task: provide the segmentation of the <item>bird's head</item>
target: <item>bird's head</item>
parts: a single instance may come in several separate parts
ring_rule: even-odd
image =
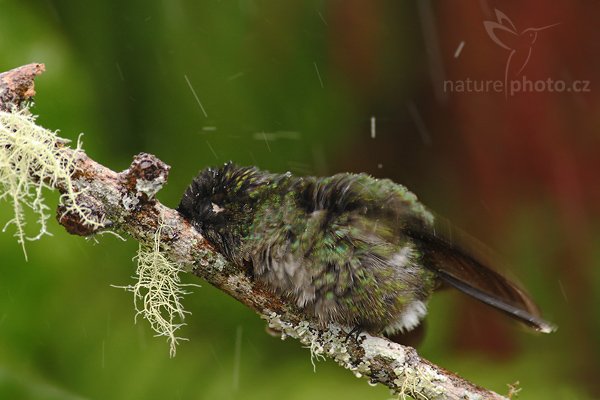
[[[229,255],[239,244],[253,218],[256,204],[269,181],[270,174],[262,172],[254,167],[240,167],[230,162],[219,168],[208,168],[201,171],[194,179],[184,194],[177,209],[191,224],[225,255]]]

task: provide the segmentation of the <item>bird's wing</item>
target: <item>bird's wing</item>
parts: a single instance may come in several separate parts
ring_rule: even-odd
[[[421,250],[425,266],[435,272],[441,281],[503,312],[540,332],[548,333],[554,331],[557,327],[542,319],[538,308],[528,294],[515,283],[507,279],[490,266],[494,263],[492,258],[485,255],[482,251],[485,247],[472,238],[454,228],[442,227],[438,222],[435,229],[422,226],[406,227],[405,232],[415,240]],[[475,250],[479,248],[479,255]]]

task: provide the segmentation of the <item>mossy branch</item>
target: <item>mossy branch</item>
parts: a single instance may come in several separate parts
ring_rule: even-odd
[[[249,278],[245,272],[228,262],[185,220],[174,210],[163,205],[153,197],[166,182],[169,167],[154,156],[142,153],[136,156],[130,168],[119,173],[115,172],[92,160],[78,147],[74,149],[65,146],[64,142],[58,140],[51,145],[60,151],[61,162],[73,162],[68,180],[53,178],[35,166],[27,166],[28,182],[40,182],[57,189],[70,200],[58,210],[57,220],[72,234],[87,236],[109,229],[127,233],[145,249],[154,249],[145,256],[161,254],[168,265],[184,265],[186,270],[205,280],[238,300],[259,314],[273,328],[282,332],[283,336],[297,339],[317,357],[328,356],[358,376],[366,376],[371,382],[383,384],[402,397],[411,396],[416,399],[507,399],[502,396],[477,386],[419,357],[414,349],[396,344],[384,338],[361,334],[359,340],[348,339],[347,329],[333,324],[325,329],[308,319],[297,309]],[[33,78],[43,70],[43,64],[31,64],[0,75],[0,111],[17,111],[33,94]],[[143,269],[150,261],[142,259],[139,266]],[[175,309],[174,314],[183,313],[181,309]],[[69,194],[73,187],[77,192]],[[167,335],[174,332],[166,330]]]

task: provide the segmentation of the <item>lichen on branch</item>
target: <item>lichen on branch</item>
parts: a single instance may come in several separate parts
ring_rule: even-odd
[[[12,113],[0,111],[0,198],[11,202],[13,215],[4,228],[14,225],[16,237],[27,257],[25,241],[36,240],[48,233],[49,208],[45,202],[43,189],[61,188],[59,221],[67,218],[76,219],[79,232],[96,230],[104,226],[104,214],[95,212],[78,199],[87,189],[75,179],[78,157],[82,152],[80,139],[73,150],[65,146],[67,141],[61,138],[57,134],[36,124],[35,118],[26,108]],[[160,237],[165,224],[158,225],[152,245],[141,243],[137,255],[136,284],[125,287],[134,293],[134,301],[137,315],[147,319],[158,336],[166,336],[170,346],[170,354],[174,357],[178,341],[184,339],[174,334],[182,325],[186,313],[180,301],[185,292],[179,278],[182,267],[168,259],[161,251]],[[158,174],[155,180],[147,180],[129,173],[128,180],[134,180],[137,191],[147,199],[153,196],[166,180],[165,174]],[[26,233],[26,209],[30,209],[37,217],[38,226],[33,235]],[[150,162],[139,156],[133,165],[152,178],[152,174],[140,167],[151,166]]]
[[[78,203],[77,198],[85,189],[76,187],[72,178],[75,171],[77,154],[81,151],[81,140],[77,141],[75,149],[65,148],[67,141],[59,137],[56,133],[37,125],[34,116],[29,113],[28,108],[11,113],[0,111],[0,200],[11,202],[13,217],[4,225],[3,232],[11,225],[15,228],[15,236],[22,247],[27,259],[25,242],[38,239],[48,233],[47,222],[50,215],[42,192],[46,188],[51,189],[61,186],[63,190],[60,201],[65,211],[77,215],[85,225],[92,227],[102,226],[103,221],[93,215],[91,211]],[[33,233],[26,231],[26,209],[30,209],[37,218],[37,227]]]
[[[170,356],[174,357],[176,353],[176,348],[179,341],[188,339],[177,336],[176,331],[186,324],[182,322],[189,312],[185,310],[181,302],[183,296],[189,293],[185,290],[185,286],[199,286],[190,284],[182,284],[179,274],[184,271],[183,267],[167,258],[161,248],[161,238],[163,229],[169,228],[161,222],[155,234],[152,246],[140,243],[136,258],[137,264],[135,284],[123,287],[123,288],[134,293],[134,305],[137,312],[135,317],[141,316],[148,321],[158,336],[166,336],[170,346]]]

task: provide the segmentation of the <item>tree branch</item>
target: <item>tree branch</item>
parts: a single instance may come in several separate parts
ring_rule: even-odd
[[[371,382],[386,385],[394,392],[420,399],[507,399],[502,396],[477,386],[419,357],[413,348],[402,346],[386,339],[362,333],[358,340],[349,339],[347,329],[333,324],[324,329],[306,317],[303,313],[258,283],[252,281],[243,270],[228,262],[185,220],[174,210],[163,205],[153,197],[166,182],[170,167],[151,154],[137,154],[128,170],[117,173],[89,158],[84,152],[67,148],[66,144],[58,143],[76,157],[76,168],[72,178],[74,186],[78,188],[77,203],[103,222],[103,226],[89,226],[80,216],[60,207],[57,211],[57,219],[70,233],[83,236],[92,235],[104,229],[119,230],[127,233],[136,240],[146,244],[151,243],[159,225],[163,225],[161,240],[163,253],[174,262],[189,266],[191,272],[230,295],[256,312],[273,328],[309,347],[314,357],[328,356],[358,376],[367,376]],[[19,107],[34,95],[33,79],[46,69],[43,64],[29,64],[0,75],[0,110],[8,111]],[[66,188],[58,184],[56,188],[63,193]]]

